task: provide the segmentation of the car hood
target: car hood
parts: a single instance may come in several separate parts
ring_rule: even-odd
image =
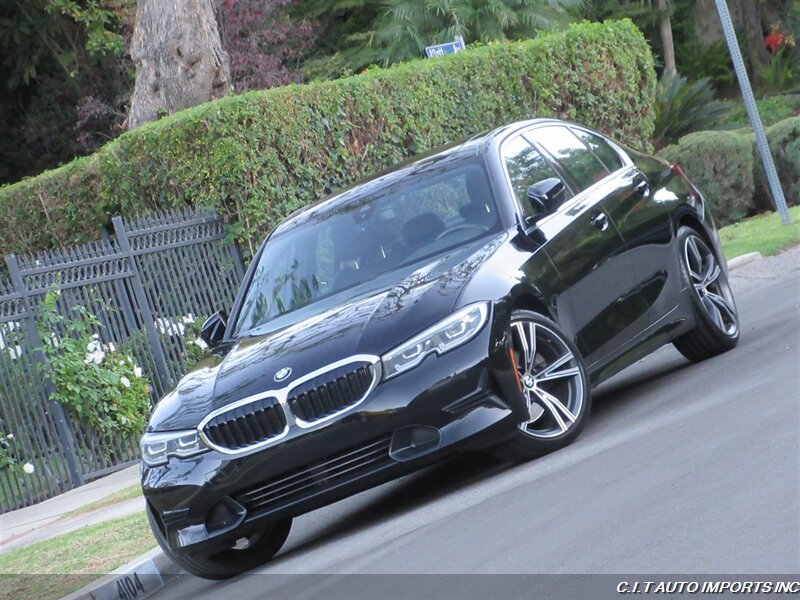
[[[180,381],[176,388],[159,402],[151,417],[148,431],[166,431],[192,429],[211,411],[246,397],[291,385],[294,380],[334,362],[358,354],[367,354],[379,356],[452,312],[462,289],[502,241],[502,234],[381,275],[377,278],[271,322],[272,329],[239,339],[222,347],[204,359]],[[278,383],[274,382],[276,373],[286,367],[291,368],[291,375]]]

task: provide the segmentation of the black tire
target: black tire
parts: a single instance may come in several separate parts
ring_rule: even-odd
[[[543,411],[533,420],[519,425],[511,439],[492,450],[498,457],[515,462],[523,462],[546,454],[568,445],[579,435],[591,411],[591,390],[586,370],[579,352],[553,321],[537,313],[526,310],[515,310],[511,317],[512,350],[518,369],[519,381],[531,409],[531,415],[538,411]],[[531,360],[525,358],[526,346],[520,341],[524,331],[530,339],[531,331],[537,343]],[[560,406],[556,407],[553,400],[559,400]],[[549,369],[553,369],[552,373],[545,373]]]
[[[728,351],[737,345],[740,331],[738,313],[730,286],[724,271],[719,264],[719,255],[700,233],[690,227],[684,226],[678,229],[677,241],[681,271],[694,312],[696,324],[694,329],[675,340],[673,344],[685,357],[694,362],[701,361]]]
[[[250,538],[255,538],[246,549],[227,549],[208,555],[190,551],[177,551],[170,547],[149,506],[146,510],[150,526],[156,540],[163,551],[175,562],[189,573],[202,578],[216,580],[229,578],[257,567],[271,559],[281,548],[288,537],[293,520],[288,517],[273,523]]]

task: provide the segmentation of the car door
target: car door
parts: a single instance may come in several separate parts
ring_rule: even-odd
[[[673,236],[668,203],[657,201],[658,191],[651,189],[650,178],[631,159],[626,152],[598,134],[577,126],[570,126],[570,130],[583,141],[620,181],[620,188],[616,196],[605,200],[609,216],[625,241],[627,252],[631,260],[641,301],[648,306],[648,317],[641,325],[645,328],[670,312],[677,305],[677,292],[680,288],[679,282],[669,281],[675,272],[675,253],[671,243]],[[657,178],[657,172],[664,169],[663,164],[651,159],[651,177]]]
[[[573,339],[589,367],[600,363],[604,356],[631,338],[631,301],[635,299],[635,286],[630,260],[626,255],[624,241],[610,220],[604,201],[617,191],[617,182],[610,178],[607,170],[581,142],[562,127],[558,131],[549,126],[534,128],[506,141],[501,150],[511,184],[524,218],[536,220],[536,235],[544,244],[544,250],[561,276],[555,296],[561,326]],[[527,198],[527,187],[538,181],[555,176],[566,182],[569,192],[563,204],[550,214],[540,217]]]

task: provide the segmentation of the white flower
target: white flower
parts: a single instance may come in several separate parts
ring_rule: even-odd
[[[116,351],[116,347],[114,343],[113,342],[109,342],[106,346],[109,352],[114,352]]]
[[[101,364],[105,357],[105,353],[99,348],[86,354],[84,361],[85,364]]]
[[[98,333],[94,333],[92,336],[92,337],[94,340],[98,340],[99,338],[100,337]]]
[[[6,437],[7,439],[12,440],[14,439],[14,435],[11,433],[10,433],[6,435]]]
[[[88,352],[96,352],[101,350],[101,346],[99,342],[97,341],[92,341],[87,344],[86,348]]]
[[[172,324],[170,320],[164,317],[156,319],[154,324],[155,326],[161,334],[167,334],[172,335]]]
[[[140,366],[136,365],[133,370],[135,378],[141,378],[142,374],[142,369]]]
[[[35,470],[35,466],[30,463],[25,463],[22,468],[23,472],[27,474],[32,474]]]
[[[131,384],[130,380],[125,376],[121,376],[123,377],[120,377],[120,383],[126,388],[130,388]]]
[[[188,314],[182,318],[182,322],[185,324],[191,324],[195,321],[194,314],[190,313]]]
[[[200,338],[198,336],[193,342],[195,345],[204,350],[208,348],[207,344]]]

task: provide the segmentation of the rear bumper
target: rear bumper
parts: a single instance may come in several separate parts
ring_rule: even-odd
[[[422,467],[459,450],[481,448],[502,440],[513,432],[521,402],[514,397],[513,378],[502,331],[495,318],[473,341],[440,357],[432,355],[414,370],[379,384],[362,404],[335,420],[313,429],[293,429],[280,443],[234,457],[213,450],[189,459],[171,460],[167,465],[151,468],[142,466],[142,485],[148,505],[172,550],[210,552],[231,546],[237,540],[282,517],[297,516]]]

